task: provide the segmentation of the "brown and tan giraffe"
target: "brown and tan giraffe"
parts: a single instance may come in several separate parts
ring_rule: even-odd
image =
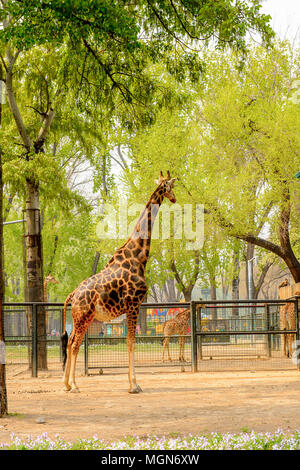
[[[163,346],[162,361],[164,361],[164,356],[165,350],[167,347],[168,357],[169,361],[172,361],[169,350],[169,346],[170,336],[175,335],[179,335],[179,362],[185,362],[184,356],[185,336],[182,335],[187,335],[189,327],[190,313],[190,309],[187,309],[181,312],[180,312],[172,319],[168,320],[164,323],[163,330],[163,337],[164,335]]]
[[[44,280],[43,285],[43,302],[46,303],[48,302],[47,287],[49,283],[53,283],[57,284],[60,282],[54,278],[50,273]],[[48,311],[46,307],[46,329],[48,325]]]
[[[138,393],[142,390],[136,382],[134,359],[136,328],[140,306],[144,299],[147,289],[145,278],[145,268],[149,254],[153,223],[164,198],[168,198],[173,203],[177,202],[173,190],[175,178],[171,178],[169,171],[166,178],[161,172],[157,187],[151,196],[144,209],[140,215],[134,230],[127,242],[117,250],[103,270],[82,282],[66,299],[64,311],[64,326],[67,305],[70,301],[73,320],[73,329],[69,339],[66,330],[62,336],[62,344],[64,356],[64,382],[66,391],[78,391],[75,379],[76,360],[81,342],[88,327],[94,319],[107,322],[121,315],[126,313],[127,327],[127,344],[129,356],[129,393]]]
[[[296,325],[295,318],[295,306],[293,302],[287,302],[282,308],[283,328],[287,330],[295,330]],[[293,334],[284,334],[284,354],[287,358],[292,357],[292,345],[295,340],[295,333]],[[300,291],[296,291],[294,295],[296,296],[300,296]]]

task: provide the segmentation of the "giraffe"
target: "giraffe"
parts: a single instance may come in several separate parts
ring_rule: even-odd
[[[50,273],[45,279],[43,283],[43,302],[46,303],[48,302],[47,289],[47,287],[49,283],[53,283],[57,284],[60,282],[54,278]],[[48,312],[46,307],[45,305],[46,313],[46,327],[47,329],[48,321]]]
[[[167,347],[169,361],[172,361],[169,350],[169,344],[170,336],[175,335],[180,335],[179,340],[179,362],[185,362],[184,356],[185,336],[182,335],[187,335],[189,327],[190,313],[190,309],[186,309],[177,314],[173,319],[168,320],[164,323],[163,330],[163,337],[164,335],[163,346],[162,361],[164,361],[164,356],[165,348]],[[205,305],[201,304],[201,308],[205,308]]]
[[[283,328],[289,330],[295,330],[296,325],[295,318],[295,305],[291,302],[287,302],[282,308]],[[291,334],[284,334],[284,354],[287,358],[292,357],[292,345],[295,339],[295,333]],[[294,296],[300,296],[300,291],[296,291]]]
[[[280,308],[280,328],[283,329],[288,329],[286,317],[286,307],[288,306],[287,304],[281,307]],[[283,336],[283,343],[284,355],[286,355],[287,341],[287,336],[285,333]],[[285,287],[289,285],[289,282],[287,278],[285,278],[283,282],[278,286],[279,289],[283,287]]]
[[[88,327],[95,317],[100,322],[107,322],[125,313],[127,324],[127,346],[129,358],[128,378],[129,382],[129,393],[138,393],[142,391],[136,380],[134,362],[134,356],[137,320],[140,306],[144,299],[147,291],[147,287],[145,279],[145,268],[149,255],[152,227],[160,206],[165,197],[175,204],[176,200],[173,189],[176,178],[171,178],[168,170],[166,178],[161,171],[155,190],[140,215],[136,225],[131,235],[125,244],[116,251],[111,259],[100,272],[83,281],[66,299],[64,309],[64,331],[67,304],[71,302],[71,308],[73,320],[73,329],[69,339],[66,330],[61,337],[62,343],[65,391],[78,392],[78,388],[75,381],[76,360],[81,342]]]
[[[163,337],[164,335],[163,346],[162,360],[164,363],[164,358],[165,348],[167,347],[169,361],[172,361],[169,350],[169,344],[170,336],[175,335],[180,335],[179,340],[179,362],[185,362],[184,355],[185,337],[181,335],[186,335],[188,333],[190,314],[190,309],[187,309],[181,312],[180,312],[172,319],[168,320],[164,323],[163,330]]]

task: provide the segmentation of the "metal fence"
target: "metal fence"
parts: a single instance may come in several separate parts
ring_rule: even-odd
[[[297,298],[287,300],[253,301],[207,301],[203,307],[203,302],[156,304],[142,304],[137,324],[135,361],[137,367],[186,367],[193,371],[260,370],[277,370],[294,369],[298,366],[294,361],[284,356],[283,345],[284,334],[293,334],[299,341],[298,305]],[[6,363],[16,374],[27,371],[36,377],[39,371],[46,370],[62,374],[62,358],[60,338],[63,328],[63,303],[5,303],[4,308],[4,325],[6,349]],[[106,368],[128,368],[126,319],[124,315],[109,323],[101,323],[95,320],[90,326],[80,349],[77,362],[77,369],[86,374],[102,372]],[[191,314],[187,333],[184,337],[184,363],[179,356],[179,345],[182,335],[174,334],[169,338],[169,347],[170,357],[166,354],[163,361],[163,328],[166,321],[172,319],[186,308],[190,308]],[[281,310],[287,302],[294,305],[296,325],[294,330],[284,330],[281,320]],[[69,335],[72,330],[72,315],[68,307],[66,318],[66,328]]]
[[[184,335],[171,335],[169,342],[169,348],[171,361],[168,360],[166,354],[164,360],[162,359],[164,337],[163,332],[164,323],[175,318],[177,314],[190,307],[190,303],[176,303],[152,304],[148,303],[141,306],[139,314],[136,333],[135,364],[136,367],[153,367],[182,366],[183,362],[179,360],[179,338]],[[128,357],[126,339],[127,331],[125,314],[110,323],[102,324],[94,321],[88,330],[88,333],[85,340],[87,344],[86,373],[95,370],[102,370],[105,368],[119,368],[128,366]],[[184,364],[191,367],[191,335],[189,326],[186,336],[185,334]]]
[[[254,300],[250,302],[245,300],[231,301],[207,301],[205,308],[201,307],[202,302],[191,302],[192,344],[192,371],[253,370],[280,370],[293,369],[297,367],[297,363],[294,359],[298,356],[298,343],[294,342],[294,358],[287,358],[284,354],[284,338],[289,334],[293,335],[295,341],[299,339],[298,302],[297,298],[283,300]],[[292,304],[295,317],[295,329],[286,329],[283,320],[283,308],[287,303]]]

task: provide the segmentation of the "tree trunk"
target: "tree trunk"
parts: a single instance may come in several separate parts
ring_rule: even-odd
[[[42,247],[39,202],[39,193],[38,186],[30,180],[27,180],[26,220],[27,224],[26,245],[26,260],[27,282],[27,291],[26,298],[28,302],[43,302],[43,284]],[[46,333],[46,317],[44,308],[38,307],[38,324],[37,328],[38,340],[38,369],[47,369],[47,356]]]
[[[217,300],[216,284],[216,280],[214,275],[211,275],[210,278],[210,299],[213,301]],[[212,314],[212,329],[215,330],[217,326],[217,308],[213,307],[211,308]]]
[[[193,285],[189,285],[187,288],[183,288],[182,293],[183,291],[185,302],[190,302],[191,300],[192,291],[194,286]]]
[[[255,290],[254,282],[253,261],[254,254],[255,246],[251,243],[247,243],[246,267],[247,288],[248,298],[249,299],[250,299],[252,294],[253,297]]]
[[[8,412],[7,401],[6,381],[5,358],[4,317],[3,313],[4,293],[4,280],[3,271],[4,267],[3,252],[3,192],[2,169],[2,151],[0,147],[0,417],[6,416]],[[0,96],[0,126],[1,124],[1,98]],[[0,74],[2,69],[0,65]],[[0,75],[0,79],[3,77]]]
[[[239,290],[240,276],[239,278],[240,272],[239,256],[239,252],[238,250],[234,252],[233,257],[233,268],[232,289],[232,300],[238,300],[239,298]],[[239,315],[239,311],[238,307],[233,307],[232,310],[232,316],[234,317],[238,317]]]
[[[39,204],[39,194],[38,183],[29,178],[26,180],[27,192],[25,216],[27,224],[26,245],[26,260],[27,288],[25,294],[25,299],[30,302],[43,302],[43,296],[42,243]],[[36,139],[33,141],[24,122],[20,112],[14,91],[13,82],[15,64],[20,52],[18,49],[13,55],[10,47],[6,47],[6,56],[5,79],[7,101],[23,145],[28,155],[33,151],[37,154],[43,152],[43,147],[55,115],[55,111],[51,105],[48,112],[44,117]],[[44,308],[38,308],[38,368],[47,369],[46,346],[46,313]],[[56,96],[57,100],[59,93],[57,89]]]
[[[178,293],[176,292],[175,283],[174,279],[168,279],[167,281],[166,279],[166,284],[168,295],[168,299],[166,299],[170,302],[177,302],[178,300]]]
[[[98,251],[96,251],[93,264],[92,269],[92,275],[95,275],[97,272],[98,265],[100,257],[100,252]]]

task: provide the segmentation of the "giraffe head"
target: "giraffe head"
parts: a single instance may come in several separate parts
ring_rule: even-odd
[[[60,282],[54,278],[50,273],[46,278],[45,277],[44,283],[53,283],[57,284]]]
[[[177,178],[171,178],[170,173],[171,172],[167,171],[167,175],[165,178],[163,175],[162,170],[160,173],[160,179],[156,181],[156,182],[163,191],[163,196],[169,199],[172,203],[176,203],[176,198],[173,191],[174,184]]]

